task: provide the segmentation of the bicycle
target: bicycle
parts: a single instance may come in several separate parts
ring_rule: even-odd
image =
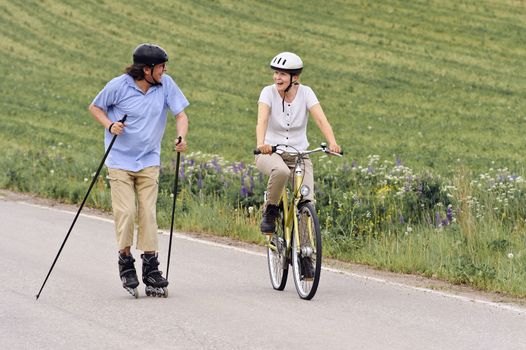
[[[283,191],[279,204],[279,213],[275,232],[271,235],[267,235],[267,258],[271,283],[274,289],[281,291],[286,287],[289,265],[292,265],[294,283],[298,294],[302,299],[309,300],[313,298],[317,290],[321,273],[322,255],[322,242],[320,226],[315,207],[310,201],[302,201],[303,197],[307,196],[312,189],[303,184],[303,170],[302,165],[306,156],[318,152],[322,152],[342,157],[343,153],[336,153],[329,151],[325,143],[322,143],[319,148],[303,151],[287,152],[296,156],[292,189],[293,193],[290,199],[288,187]],[[276,152],[281,145],[272,146],[272,153]],[[261,154],[258,149],[253,154]]]

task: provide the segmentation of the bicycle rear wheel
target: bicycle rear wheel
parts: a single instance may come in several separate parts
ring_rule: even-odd
[[[277,221],[276,230],[273,235],[268,238],[267,247],[267,258],[271,283],[274,289],[282,291],[286,285],[288,274],[288,261],[287,257],[283,215],[282,207],[280,210],[280,214]]]
[[[309,300],[313,298],[317,290],[321,273],[322,253],[322,246],[321,233],[318,219],[314,205],[310,202],[300,203],[298,210],[298,229],[299,243],[295,237],[293,241],[291,254],[294,280],[297,292],[302,299]]]

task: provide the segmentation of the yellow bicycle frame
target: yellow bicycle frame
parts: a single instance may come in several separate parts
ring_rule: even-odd
[[[294,234],[294,238],[299,244],[298,218],[296,214],[297,212],[297,207],[302,197],[301,196],[300,192],[303,176],[303,171],[301,168],[300,164],[296,164],[294,178],[294,183],[292,205],[289,205],[288,190],[285,188],[281,196],[281,202],[283,206],[284,233],[287,253],[290,251],[292,244],[292,234]],[[309,239],[313,244],[313,239],[310,225],[308,225],[309,229]],[[270,245],[270,237],[267,238]],[[275,246],[270,248],[275,249]]]

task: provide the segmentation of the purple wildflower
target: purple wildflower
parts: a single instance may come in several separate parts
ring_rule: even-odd
[[[246,197],[248,196],[248,189],[246,188],[245,181],[245,175],[246,174],[242,173],[241,180],[241,196]]]
[[[202,189],[203,185],[202,177],[202,173],[200,170],[198,173],[198,178],[197,185],[199,190]]]
[[[182,179],[180,180],[184,180],[185,176],[185,164],[186,163],[182,162],[180,164],[179,173],[179,177]]]
[[[221,173],[222,169],[217,160],[217,158],[214,158],[211,162],[215,169],[217,173]]]
[[[447,220],[450,222],[452,222],[453,218],[453,212],[452,207],[451,205],[447,207],[446,216]]]
[[[254,178],[251,174],[249,178],[250,182],[250,191],[252,194],[255,186],[255,184]]]

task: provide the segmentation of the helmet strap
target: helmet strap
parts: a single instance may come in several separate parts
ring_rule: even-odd
[[[284,113],[284,102],[286,94],[292,87],[294,85],[298,85],[298,83],[297,81],[293,81],[293,74],[291,73],[290,72],[291,80],[288,86],[284,91],[284,94],[282,100],[282,110]]]
[[[151,72],[151,76],[153,81],[153,83],[147,80],[145,76],[144,80],[151,86],[161,85],[161,83],[155,80],[154,76],[153,75],[154,66],[149,66]]]

